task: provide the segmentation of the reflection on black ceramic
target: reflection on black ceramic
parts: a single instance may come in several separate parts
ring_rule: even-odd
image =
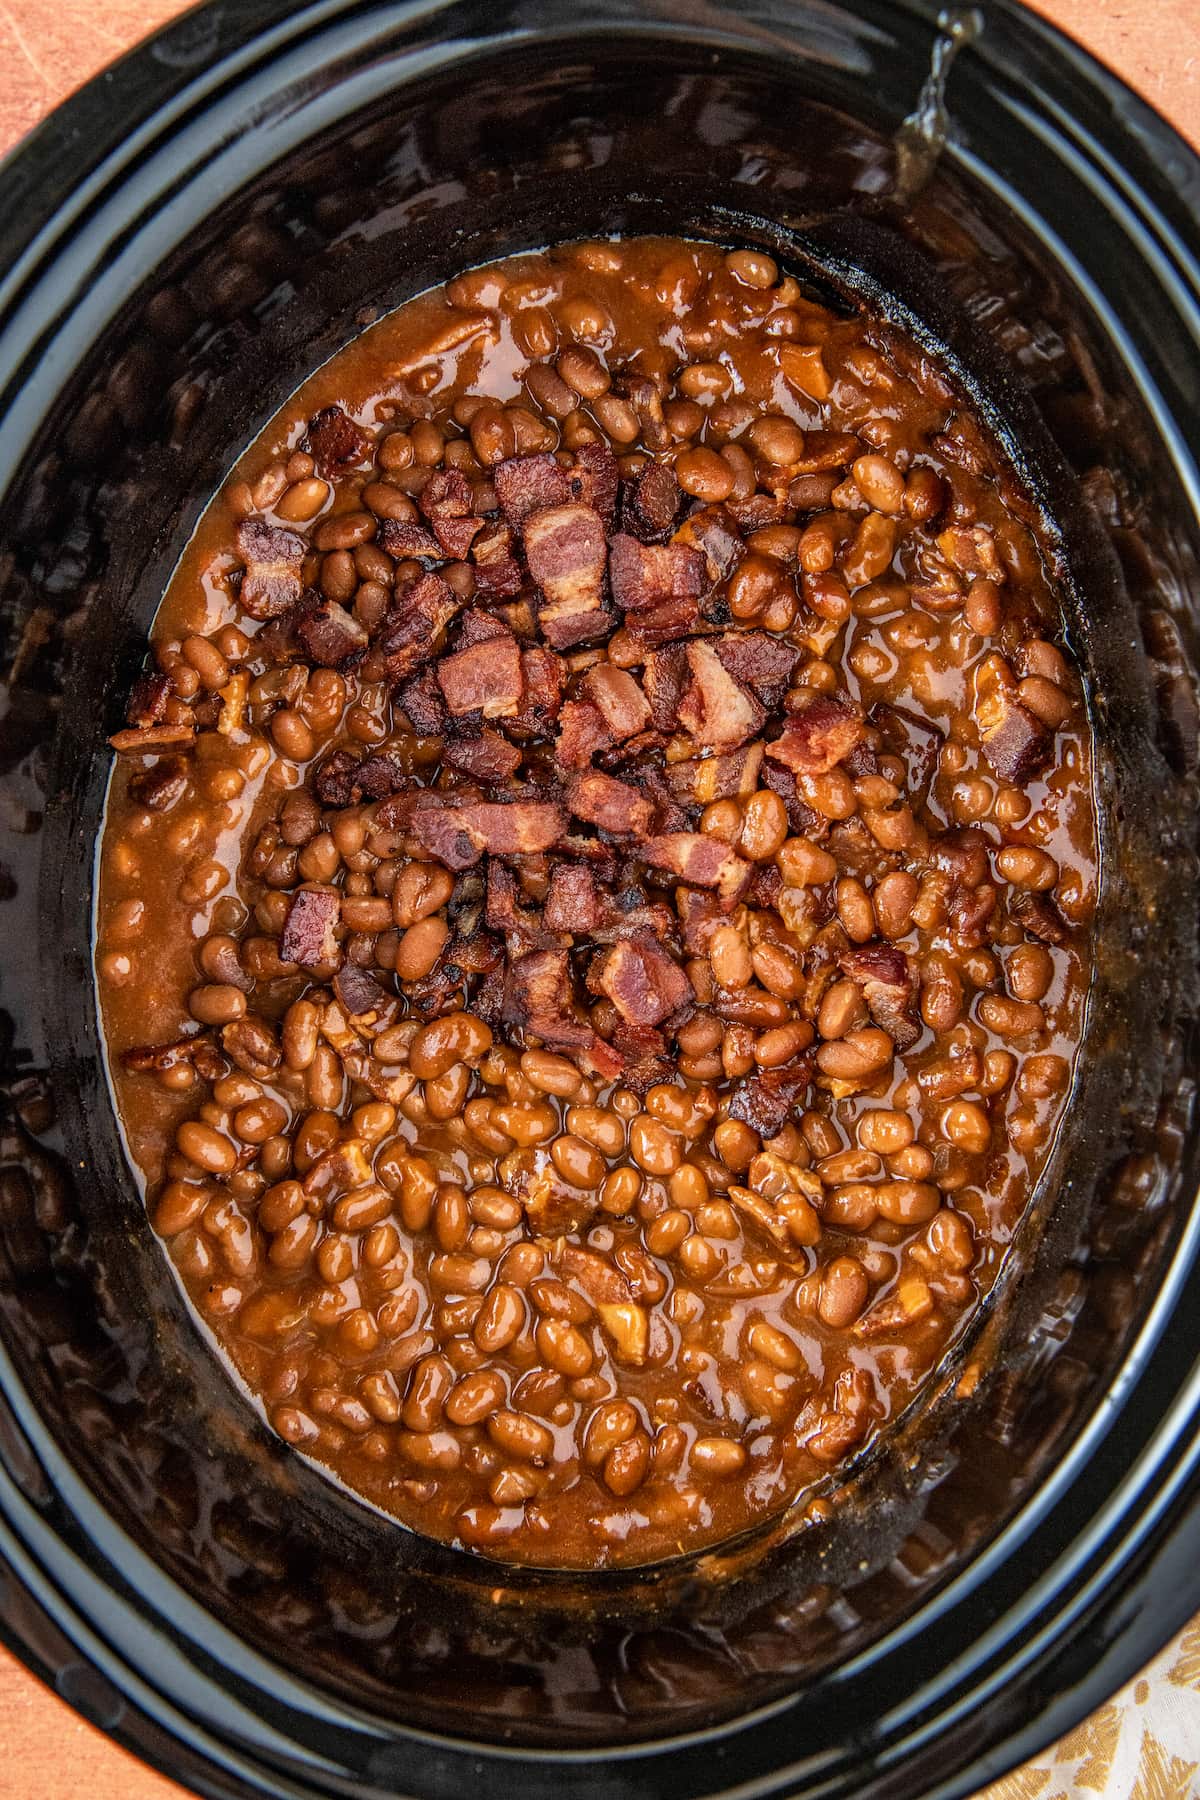
[[[0,1148],[0,1546],[14,1574],[0,1590],[4,1632],[75,1701],[193,1784],[217,1792],[355,1793],[598,1795],[963,1792],[1071,1721],[1137,1666],[1200,1600],[1192,1322],[1200,1289],[1188,1214],[1195,1188],[1195,702],[1196,400],[1198,165],[1143,108],[1001,2],[950,77],[951,148],[900,206],[891,133],[916,101],[935,37],[930,4],[819,0],[627,0],[602,36],[565,0],[359,8],[338,1],[303,12],[253,2],[192,15],[126,62],[102,97],[88,89],[1,174],[0,668],[11,689],[0,737],[0,1039],[6,1106]],[[921,1418],[868,1459],[832,1527],[597,1582],[506,1571],[405,1534],[341,1494],[272,1441],[196,1332],[153,1241],[122,1158],[99,1062],[89,964],[91,856],[112,728],[166,574],[224,468],[306,372],[385,308],[463,265],[561,237],[623,229],[761,242],[842,292],[878,295],[960,363],[979,403],[1026,448],[1030,481],[1061,532],[1075,648],[1089,677],[1099,740],[1105,849],[1102,945],[1085,1077],[1025,1249],[1029,1271],[992,1308],[993,1374],[967,1397],[952,1370]],[[584,1752],[513,1769],[499,1745]],[[1108,154],[1129,172],[1124,199],[1100,166]]]

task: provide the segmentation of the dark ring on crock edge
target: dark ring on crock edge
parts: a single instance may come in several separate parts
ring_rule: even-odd
[[[692,1740],[675,1738],[617,1753],[520,1751],[520,1768],[498,1750],[377,1724],[272,1672],[269,1704],[251,1675],[255,1652],[237,1652],[108,1517],[60,1451],[6,1352],[0,1362],[0,1545],[11,1573],[0,1597],[4,1635],[22,1657],[145,1758],[212,1795],[409,1791],[433,1795],[583,1792],[598,1796],[716,1793],[965,1794],[1067,1729],[1138,1668],[1199,1604],[1200,1372],[1191,1324],[1200,1295],[1195,1218],[1178,1228],[1168,1276],[1125,1359],[1118,1389],[1004,1531],[906,1625],[808,1690]],[[249,177],[308,128],[305,109],[270,111],[292,59],[368,61],[363,40],[408,35],[432,61],[466,59],[470,44],[442,32],[482,18],[481,37],[554,8],[325,5],[286,15],[281,7],[240,4],[205,8],[167,28],[69,102],[0,170],[0,375],[4,380],[3,487],[46,409],[36,389],[41,358],[71,366],[74,295],[85,350],[107,267],[136,245],[128,210],[153,206],[216,139]],[[1165,124],[1053,29],[1001,0],[957,73],[1011,102],[1015,83],[1055,149],[1069,143],[1077,173],[1145,260],[1153,263],[1186,331],[1196,336],[1200,163]],[[1170,342],[1143,334],[1117,303],[1108,320],[1112,339],[1147,372],[1142,397],[1166,435],[1179,479],[1196,495],[1196,419]],[[732,49],[753,39],[749,8],[630,6],[630,31],[663,22]],[[906,8],[859,5],[853,31],[882,57],[891,26],[932,41],[936,7],[913,0]],[[289,1704],[322,1752],[288,1749]],[[961,1643],[964,1620],[972,1649],[945,1668],[928,1640]],[[806,1757],[814,1704],[826,1709],[827,1748]],[[969,119],[961,158],[983,158]],[[1112,268],[1111,285],[1129,303],[1122,269]],[[1190,1196],[1195,1176],[1181,1163],[1176,1175]],[[562,36],[596,23],[576,16]],[[787,9],[757,6],[756,20]]]

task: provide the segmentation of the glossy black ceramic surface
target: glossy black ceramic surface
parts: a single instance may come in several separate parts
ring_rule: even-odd
[[[142,1754],[208,1794],[602,1797],[964,1794],[1064,1729],[1143,1663],[1200,1602],[1200,1274],[1196,1215],[1196,569],[1200,540],[1200,163],[1120,85],[1007,0],[984,8],[949,77],[947,133],[908,129],[939,38],[935,7],[920,0],[629,0],[600,8],[553,0],[301,6],[232,1],[192,12],[67,104],[0,173],[0,674],[0,1083],[0,1624],[19,1654]],[[375,1516],[283,1449],[233,1387],[184,1308],[125,1167],[101,1069],[89,962],[92,859],[113,730],[158,597],[192,525],[234,456],[307,372],[390,306],[468,263],[566,237],[644,229],[763,244],[846,299],[883,306],[952,360],[998,431],[1018,447],[1069,597],[1068,633],[1087,676],[1097,736],[1104,875],[1086,1059],[1051,1171],[985,1326],[995,1366],[969,1400],[954,1395],[958,1369],[862,1467],[830,1527],[637,1573],[581,1579],[507,1570],[426,1542]]]

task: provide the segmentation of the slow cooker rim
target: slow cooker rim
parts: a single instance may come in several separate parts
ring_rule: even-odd
[[[73,169],[79,182],[98,167],[94,121],[121,111],[123,95],[133,109],[173,60],[163,53],[171,43],[186,45],[195,22],[211,9],[201,6],[163,29],[65,104],[0,169],[0,203],[24,194],[23,208],[0,204],[0,261],[10,268],[35,242],[50,213],[41,218],[28,206],[28,194],[51,160],[59,176]],[[1119,1640],[1131,1670],[1156,1648],[1154,1628],[1145,1629],[1148,1617],[1178,1609],[1182,1584],[1159,1573],[1165,1565],[1188,1567],[1200,1522],[1178,1509],[1133,1583],[1122,1590],[1126,1604],[1141,1590],[1144,1598],[1135,1610],[1143,1632],[1135,1640],[1129,1631]],[[231,36],[200,78],[209,93],[217,91],[219,75],[277,25],[286,24],[294,38],[354,9],[342,0],[331,0],[294,14],[274,0],[237,0],[224,10]],[[1100,91],[1129,98],[1154,122],[1160,141],[1169,144],[1193,183],[1200,182],[1200,161],[1165,121],[1161,121],[1112,74],[1053,27],[1008,0],[995,0],[994,13],[1007,19],[1015,34],[1028,33],[1053,54],[1064,55]],[[1025,1734],[1040,1741],[1068,1727],[1122,1676],[1095,1673],[1110,1666],[1111,1655],[1093,1666],[1092,1677],[1060,1695]],[[61,1628],[84,1628],[71,1602],[31,1561],[24,1577],[29,1600]],[[6,1472],[0,1479],[0,1515],[5,1523],[0,1545],[16,1564],[29,1554],[13,1531],[24,1502]],[[129,1726],[117,1725],[113,1734],[170,1774],[181,1773],[149,1745],[141,1721],[150,1715],[131,1709]],[[21,1629],[8,1605],[1,1608],[0,1633],[32,1666],[39,1660],[33,1631]],[[1173,165],[1168,160],[1160,183],[1183,209],[1194,231],[1200,224],[1200,213],[1185,182],[1167,179]],[[936,1791],[959,1794],[996,1772],[984,1759]],[[205,1791],[223,1797],[253,1791],[250,1786],[230,1786],[202,1768],[187,1776]],[[168,130],[175,88],[166,102],[152,103],[139,119],[148,131],[159,118]],[[923,0],[907,0],[912,11],[931,20],[937,8]],[[208,1757],[193,1720],[184,1741]],[[1019,1751],[1020,1736],[1006,1738],[1005,1765]],[[445,10],[413,5],[413,16]],[[1105,1643],[1103,1625],[1096,1623],[1096,1642]],[[125,1670],[133,1686],[138,1671]]]

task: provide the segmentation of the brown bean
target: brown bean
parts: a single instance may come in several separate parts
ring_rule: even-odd
[[[649,1470],[651,1455],[651,1440],[645,1431],[638,1429],[626,1439],[609,1450],[603,1464],[603,1480],[611,1492],[620,1497],[625,1497],[634,1492],[644,1481]]]
[[[242,1017],[246,1014],[247,1003],[245,994],[240,987],[222,983],[204,985],[193,990],[188,999],[188,1008],[194,1018],[204,1025],[224,1025]]]
[[[1045,1016],[1041,1005],[1009,998],[1005,996],[988,994],[980,999],[978,1009],[979,1020],[990,1030],[1003,1037],[1020,1037],[1040,1033],[1045,1027]]]
[[[210,1126],[198,1120],[187,1120],[180,1124],[175,1135],[176,1146],[183,1157],[208,1173],[219,1175],[230,1175],[237,1165],[237,1151],[228,1138]]]
[[[455,1012],[443,1016],[421,1028],[411,1042],[409,1053],[409,1066],[418,1078],[424,1080],[444,1074],[455,1062],[462,1061],[472,1066],[482,1059],[492,1044],[492,1031],[484,1022],[468,1012]]]
[[[503,1404],[506,1394],[504,1377],[497,1371],[484,1369],[464,1376],[445,1399],[443,1410],[447,1421],[458,1426],[471,1426],[483,1421]]]
[[[543,1425],[527,1413],[505,1407],[494,1412],[487,1421],[487,1432],[492,1441],[507,1455],[522,1461],[545,1462],[552,1456],[554,1445],[552,1433]]]
[[[540,1092],[567,1099],[574,1098],[583,1086],[583,1078],[578,1068],[567,1058],[547,1051],[530,1049],[523,1052],[520,1061],[521,1071],[529,1082]]]
[[[845,1329],[859,1317],[867,1301],[869,1293],[869,1283],[861,1264],[855,1257],[843,1256],[836,1258],[822,1269],[817,1311],[822,1323],[833,1329]]]
[[[746,1461],[746,1452],[742,1444],[733,1439],[720,1436],[705,1436],[697,1439],[692,1445],[691,1454],[692,1467],[707,1476],[722,1478],[738,1473],[744,1468]]]
[[[735,477],[728,461],[715,451],[705,446],[696,446],[683,451],[677,458],[675,464],[676,477],[683,491],[707,504],[717,504],[728,498],[734,487]]]
[[[435,914],[420,920],[405,930],[396,949],[393,967],[398,979],[408,982],[419,981],[431,972],[438,960],[450,936],[450,928],[444,918]]]
[[[507,1348],[519,1334],[525,1324],[526,1308],[520,1289],[506,1282],[499,1282],[487,1294],[472,1329],[474,1341],[482,1352],[489,1355],[495,1354]]]

